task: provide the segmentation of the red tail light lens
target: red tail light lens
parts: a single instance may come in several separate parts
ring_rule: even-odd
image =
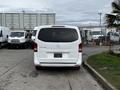
[[[37,43],[33,43],[33,47],[34,51],[35,52],[39,51],[37,49]]]
[[[79,46],[79,52],[82,52],[82,43],[80,43]]]

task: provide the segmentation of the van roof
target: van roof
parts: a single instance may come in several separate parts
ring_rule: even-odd
[[[34,26],[34,30],[42,28],[71,28],[78,29],[78,27],[76,26],[64,25],[44,25],[35,27]]]
[[[0,26],[0,28],[7,28],[9,27]]]

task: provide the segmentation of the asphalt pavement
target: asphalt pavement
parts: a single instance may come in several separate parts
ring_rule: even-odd
[[[13,49],[15,50],[9,49],[11,50],[5,49],[0,49],[0,90],[104,90],[92,76],[91,76],[82,66],[80,70],[75,70],[60,68],[62,69],[48,69],[36,71],[33,64],[33,51],[29,49]],[[86,60],[88,56],[97,53],[99,53],[108,49],[108,47],[85,47],[83,50],[83,60]]]

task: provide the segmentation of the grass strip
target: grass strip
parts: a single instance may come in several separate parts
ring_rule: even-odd
[[[116,56],[108,53],[109,52],[102,52],[104,53],[97,54],[89,57],[88,60],[88,64],[89,64],[98,72],[107,80],[114,86],[119,90],[120,90],[120,56]]]

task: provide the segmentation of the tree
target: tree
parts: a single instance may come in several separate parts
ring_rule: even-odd
[[[114,28],[119,29],[120,29],[120,0],[115,0],[117,1],[113,1],[112,4],[112,13],[110,14],[106,14],[106,23],[108,28],[116,27]]]
[[[120,0],[116,0],[112,2],[112,13],[110,14],[106,14],[106,23],[108,28],[117,28],[115,29],[120,31]],[[113,50],[111,48],[111,40],[110,43],[109,52],[113,52]]]

